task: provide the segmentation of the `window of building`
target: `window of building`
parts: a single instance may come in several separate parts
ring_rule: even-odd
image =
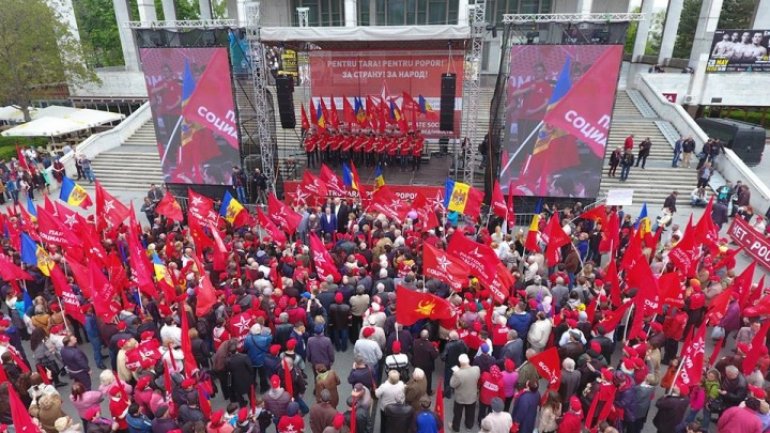
[[[292,0],[292,21],[294,25],[298,25],[298,20],[296,12],[296,7],[308,7],[308,26],[340,26],[344,25],[344,0]]]
[[[358,0],[359,22],[363,25],[375,25],[379,26],[388,25],[439,25],[456,24],[459,7],[459,0]],[[375,22],[370,21],[373,14]],[[371,14],[372,7],[376,13]]]
[[[488,23],[501,23],[503,14],[524,14],[547,13],[551,13],[553,0],[487,0],[486,5],[486,18]]]

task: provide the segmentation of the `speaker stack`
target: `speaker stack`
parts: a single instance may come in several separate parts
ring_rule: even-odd
[[[284,75],[279,75],[276,79],[276,88],[280,120],[282,129],[294,129],[296,125],[296,118],[294,108],[293,98],[294,84],[293,77]]]
[[[442,74],[441,89],[440,116],[440,131],[454,131],[455,100],[456,86],[456,73],[448,73]]]

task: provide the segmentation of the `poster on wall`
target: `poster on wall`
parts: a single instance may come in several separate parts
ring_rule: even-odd
[[[463,55],[454,55],[450,61],[449,51],[423,50],[411,50],[407,52],[399,50],[356,51],[330,50],[310,51],[310,79],[313,107],[320,112],[320,103],[323,98],[323,108],[331,109],[332,101],[339,112],[338,119],[343,117],[343,108],[346,103],[353,107],[360,106],[361,110],[354,108],[369,117],[373,114],[369,108],[387,113],[389,124],[394,124],[403,115],[410,130],[414,126],[427,138],[453,137],[460,136],[463,78]],[[439,131],[439,120],[441,93],[441,75],[448,72],[456,74],[454,131]]]
[[[706,72],[770,72],[770,30],[738,29],[740,30],[716,30],[712,43]]]
[[[164,179],[165,183],[221,185],[230,184],[232,176],[232,167],[240,165],[239,134],[233,97],[231,76],[227,48],[142,48],[140,52]]]
[[[601,170],[608,138],[623,49],[621,45],[520,45],[511,47],[509,76],[507,82],[505,101],[506,127],[503,136],[500,181],[505,193],[510,184],[515,188],[514,194],[554,197],[596,197],[600,188]]]

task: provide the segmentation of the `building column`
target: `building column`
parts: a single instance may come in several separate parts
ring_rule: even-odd
[[[211,0],[199,0],[199,4],[200,18],[202,20],[208,20],[212,19],[212,13]]]
[[[49,1],[47,1],[48,6],[60,14],[63,20],[67,25],[72,36],[80,44],[80,38],[78,26],[72,0]]]
[[[143,24],[155,21],[157,21],[157,15],[155,7],[155,4],[153,0],[138,0],[137,3],[138,4],[139,18]]]
[[[590,14],[592,10],[592,6],[593,0],[578,0],[577,9],[577,13],[584,15]]]
[[[770,0],[760,0],[757,5],[755,10],[754,17],[752,25],[752,29],[763,30],[770,29]]]
[[[164,16],[164,21],[176,21],[176,13],[174,4],[173,0],[162,0],[162,8]]]
[[[115,13],[124,61],[125,69],[129,71],[135,71],[139,70],[138,59],[136,44],[132,30],[126,24],[130,19],[128,4],[128,0],[113,0],[113,4]]]
[[[689,66],[696,69],[702,53],[709,53],[714,35],[720,16],[723,3],[723,0],[703,0],[690,56]]]
[[[672,57],[681,16],[684,0],[669,0],[662,37],[661,46],[658,61],[659,64],[663,65],[668,63]]]
[[[247,12],[246,4],[248,0],[237,0],[237,17],[239,25],[243,26],[247,26],[249,22],[249,18]]]
[[[643,15],[643,19],[638,22],[637,32],[632,55],[632,62],[641,62],[642,58],[645,53],[651,21],[653,17],[653,10],[654,0],[642,0],[641,12]]]
[[[459,26],[465,26],[469,25],[469,9],[468,11],[469,4],[469,0],[459,0],[458,9],[458,19],[457,21]]]
[[[345,0],[344,5],[344,23],[345,27],[357,27],[357,0]]]
[[[238,18],[237,0],[227,0],[226,4],[227,18],[229,19],[233,19],[237,20]]]

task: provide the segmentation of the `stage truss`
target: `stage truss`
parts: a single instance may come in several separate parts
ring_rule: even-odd
[[[467,61],[465,62],[466,68],[464,75],[464,85],[463,112],[466,113],[463,131],[469,142],[469,146],[465,146],[462,181],[469,184],[474,184],[474,170],[478,153],[479,136],[478,131],[479,105],[481,78],[481,65],[486,24],[485,18],[486,8],[486,0],[476,0],[475,4],[468,6],[470,26],[470,50]]]
[[[623,22],[640,21],[644,19],[644,14],[640,13],[597,13],[579,14],[581,13],[567,14],[564,13],[560,14],[503,14],[503,24],[543,23],[548,23],[555,22],[562,23],[595,22]]]
[[[142,21],[131,21],[127,22],[127,27],[133,29],[204,29],[227,28],[237,28],[237,21],[233,19],[211,19],[209,20],[196,20]]]

